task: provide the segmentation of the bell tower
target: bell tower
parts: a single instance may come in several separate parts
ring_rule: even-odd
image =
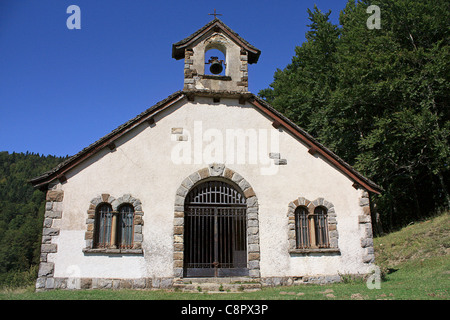
[[[261,51],[254,47],[223,23],[222,21],[215,17],[212,21],[186,38],[172,45],[172,57],[177,60],[184,59],[184,85],[183,90],[227,91],[228,92],[248,92],[248,64],[257,63]],[[209,50],[221,54],[221,57],[210,55]]]

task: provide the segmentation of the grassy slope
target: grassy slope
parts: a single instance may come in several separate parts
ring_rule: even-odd
[[[374,244],[377,264],[386,274],[386,281],[382,283],[382,287],[392,288],[398,292],[398,297],[406,299],[450,299],[450,212],[446,212],[432,219],[415,223],[386,236],[374,239]]]
[[[366,283],[362,280],[323,286],[315,285],[308,285],[287,287],[265,288],[258,292],[239,294],[216,294],[182,293],[159,290],[154,291],[142,290],[100,290],[78,291],[57,290],[46,292],[35,293],[33,288],[0,292],[0,299],[112,299],[146,299],[150,300],[175,299],[187,300],[202,299],[323,299],[331,300],[338,299],[429,299],[450,300],[450,213],[448,212],[429,220],[413,224],[397,232],[375,239],[374,243],[377,265],[381,267],[384,275],[381,289],[368,289]]]
[[[447,212],[432,219],[410,225],[397,232],[392,233],[386,236],[378,238],[374,241],[377,265],[384,267],[393,267],[410,262],[418,262],[435,257],[443,257],[450,254],[450,212]]]

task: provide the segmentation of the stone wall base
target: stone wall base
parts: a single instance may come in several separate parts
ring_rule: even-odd
[[[338,275],[318,275],[316,276],[309,276],[287,277],[271,277],[261,278],[261,282],[262,286],[274,287],[277,286],[286,286],[306,284],[326,284],[339,282],[343,279]]]
[[[36,286],[36,291],[43,291],[55,289],[80,290],[95,289],[168,289],[172,288],[175,278],[147,278],[125,279],[97,278],[67,278],[49,277],[47,278],[43,277],[37,279]]]
[[[55,289],[77,290],[100,289],[173,289],[180,280],[188,281],[191,278],[148,278],[126,279],[96,278],[64,278],[42,277],[37,279],[36,286],[36,291],[43,291]],[[327,284],[341,282],[344,278],[353,279],[359,278],[363,279],[369,276],[365,274],[349,275],[338,275],[317,275],[313,276],[265,277],[257,279],[252,278],[252,281],[259,281],[262,287],[290,286],[294,285],[315,284]],[[214,281],[211,277],[210,282]],[[220,282],[220,277],[217,281]]]

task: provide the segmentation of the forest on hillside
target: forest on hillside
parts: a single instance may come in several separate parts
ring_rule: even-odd
[[[296,47],[291,63],[275,72],[274,80],[270,87],[259,92],[260,96],[315,137],[351,165],[383,188],[382,195],[371,195],[374,230],[376,234],[392,231],[414,220],[421,219],[450,205],[449,189],[450,169],[450,151],[448,142],[450,133],[449,83],[450,69],[450,2],[443,0],[424,1],[414,0],[350,1],[340,13],[339,24],[333,24],[329,18],[331,12],[323,12],[316,6],[309,10],[309,29],[304,43]]]
[[[34,189],[28,180],[35,177],[52,168],[65,159],[61,157],[47,156],[31,153],[16,153],[0,152],[0,286],[24,283],[23,277],[37,278],[35,273],[40,257],[40,247],[45,205],[45,194],[41,191]]]

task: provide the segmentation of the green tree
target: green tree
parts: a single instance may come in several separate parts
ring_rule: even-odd
[[[0,152],[0,285],[5,285],[11,279],[17,280],[17,275],[24,274],[29,276],[29,270],[36,270],[35,266],[39,263],[42,227],[45,207],[45,196],[43,192],[35,189],[29,184],[28,180],[56,166],[63,158],[51,156],[46,157],[31,153],[16,153]]]
[[[325,106],[329,104],[330,94],[334,89],[336,84],[334,67],[336,62],[335,52],[339,34],[338,27],[329,21],[330,12],[324,13],[315,6],[313,10],[308,9],[310,30],[306,35],[307,41],[295,48],[295,55],[289,65],[283,70],[277,70],[274,77],[274,81],[269,89],[263,90],[258,94],[291,119],[316,136],[321,136],[323,128],[322,124],[325,116],[323,112]]]
[[[260,92],[261,96],[316,137],[350,164],[384,188],[382,195],[372,198],[384,225],[391,230],[414,219],[420,218],[443,206],[450,206],[450,200],[448,191],[450,154],[448,141],[450,129],[449,114],[449,33],[450,9],[447,1],[387,0],[383,1],[349,1],[340,14],[339,27],[333,26],[328,20],[329,13],[324,15],[315,7],[310,14],[311,25],[307,37],[307,41],[297,48],[292,63],[283,70],[277,70],[271,87]],[[369,4],[379,5],[381,12],[381,29],[367,29],[366,22],[370,15],[366,11]],[[320,50],[325,47],[333,49]]]

